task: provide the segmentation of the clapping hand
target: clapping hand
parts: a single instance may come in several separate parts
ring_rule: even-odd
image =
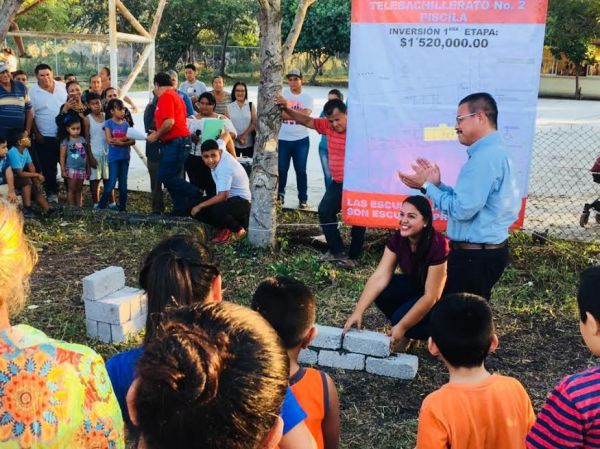
[[[412,174],[403,172],[399,172],[398,174],[401,181],[410,188],[417,189],[421,188],[426,181],[428,181],[435,185],[439,185],[441,178],[440,170],[438,165],[423,158],[418,158],[411,166],[414,172]]]

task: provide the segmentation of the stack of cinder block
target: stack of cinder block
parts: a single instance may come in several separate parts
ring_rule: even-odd
[[[91,338],[96,338],[107,343],[120,343],[137,334],[145,327],[147,312],[147,300],[143,290],[125,286],[125,275],[122,267],[111,266],[83,278],[83,297],[85,309],[87,335]]]
[[[301,351],[299,358],[300,363],[350,370],[363,370],[369,373],[402,379],[414,379],[418,368],[418,359],[415,355],[403,354],[391,354],[389,350],[390,338],[383,334],[375,332],[351,330],[343,336],[341,328],[317,325],[317,335],[308,348]]]

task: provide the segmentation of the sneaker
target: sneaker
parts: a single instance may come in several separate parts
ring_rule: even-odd
[[[55,194],[49,194],[48,197],[48,201],[49,203],[58,204],[58,196]]]
[[[299,209],[302,210],[307,210],[309,207],[308,203],[305,201],[299,203]]]
[[[32,218],[34,217],[34,213],[31,207],[25,207],[27,208],[23,208],[23,216],[26,218]]]
[[[311,238],[312,241],[318,243],[326,244],[327,242],[326,238],[324,234],[320,234]]]
[[[107,209],[113,211],[117,211],[119,210],[117,205],[114,202],[113,204],[109,204],[107,207]]]
[[[223,228],[211,241],[212,243],[217,244],[223,244],[228,242],[232,234],[230,230],[227,228]]]

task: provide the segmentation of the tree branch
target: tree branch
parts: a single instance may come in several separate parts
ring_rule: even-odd
[[[287,70],[296,44],[300,35],[304,21],[304,19],[308,9],[316,0],[300,0],[298,5],[293,23],[282,47],[282,55],[284,70]]]
[[[24,0],[4,0],[4,1],[0,9],[0,42],[4,41],[12,20],[20,7],[23,4]]]

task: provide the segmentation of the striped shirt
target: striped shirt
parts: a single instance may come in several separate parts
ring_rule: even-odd
[[[346,131],[340,133],[333,130],[330,126],[328,119],[324,118],[314,118],[313,120],[314,128],[318,133],[327,136],[329,166],[332,177],[333,180],[340,183],[344,181],[344,166],[346,146]]]
[[[600,448],[600,367],[595,367],[574,375],[566,376],[554,389],[549,395],[534,424],[527,438],[527,448],[579,448],[583,449],[592,448]]]
[[[6,91],[0,84],[0,136],[6,138],[11,129],[24,129],[25,125],[25,112],[31,110],[31,103],[28,94],[27,88],[22,82],[11,80],[11,91]]]

